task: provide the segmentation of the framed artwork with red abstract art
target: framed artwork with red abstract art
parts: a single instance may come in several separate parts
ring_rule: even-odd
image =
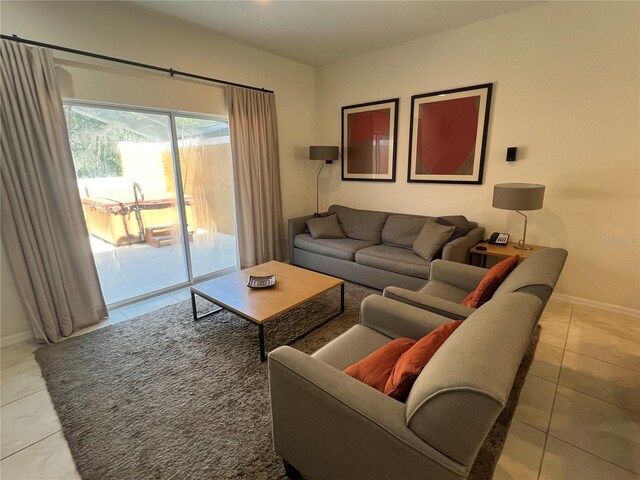
[[[457,183],[482,184],[484,160],[492,90],[492,83],[412,96],[410,131],[408,182]]]
[[[373,181],[395,182],[397,130],[397,121],[399,98],[342,107],[342,180]]]

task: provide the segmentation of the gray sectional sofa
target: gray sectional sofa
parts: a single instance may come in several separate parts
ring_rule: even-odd
[[[435,257],[462,263],[466,263],[469,249],[483,240],[484,228],[460,215],[454,216],[432,217],[355,209],[334,204],[323,215],[335,214],[346,238],[313,238],[307,228],[306,221],[315,217],[311,215],[290,219],[288,223],[289,256],[292,264],[310,269],[382,290],[389,285],[414,290],[424,285],[428,281],[431,262],[414,252],[413,245],[428,221],[455,227],[453,239],[446,243]]]

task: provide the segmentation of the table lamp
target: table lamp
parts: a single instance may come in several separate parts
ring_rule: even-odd
[[[309,146],[309,160],[324,160],[317,174],[316,181],[316,192],[317,202],[316,213],[319,214],[319,176],[325,164],[332,164],[333,162],[338,160],[339,147],[335,146]]]
[[[545,189],[545,185],[525,183],[504,183],[494,185],[493,200],[492,207],[509,210],[513,210],[522,215],[525,220],[522,240],[514,247],[523,250],[531,250],[533,247],[526,245],[527,216],[520,211],[523,210],[537,210],[542,208]]]

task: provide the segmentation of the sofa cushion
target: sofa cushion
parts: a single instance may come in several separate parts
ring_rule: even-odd
[[[429,220],[424,225],[422,229],[413,244],[413,251],[427,261],[431,261],[451,237],[454,233],[455,227],[442,225],[433,220]]]
[[[469,231],[474,228],[478,226],[478,222],[469,221],[465,216],[461,215],[449,215],[445,216],[441,216],[437,218],[443,220],[444,220],[462,229],[465,229]]]
[[[336,214],[331,214],[329,215],[310,218],[306,222],[307,227],[313,239],[337,239],[346,238],[338,223]]]
[[[360,324],[357,324],[335,339],[312,354],[313,357],[339,370],[343,370],[363,358],[390,342],[392,339],[370,328]]]
[[[433,356],[449,337],[463,322],[458,320],[443,324],[419,340],[404,353],[399,357],[389,376],[384,389],[384,393],[400,401],[405,401],[416,379]]]
[[[415,240],[418,236],[429,217],[423,217],[404,215],[398,215],[394,214],[388,216],[381,234],[381,238],[383,243],[388,245],[411,249]]]
[[[456,227],[452,236],[449,240],[449,242],[464,236],[477,226],[477,223],[473,223],[468,221],[465,216],[459,215],[455,216],[439,217],[436,220],[436,222],[442,225]]]
[[[378,390],[383,393],[390,374],[399,358],[416,343],[416,340],[408,338],[398,338],[391,341],[362,359],[343,370],[345,373]]]
[[[356,252],[355,259],[357,263],[415,277],[427,279],[429,275],[430,263],[425,260],[411,251],[403,248],[381,244],[361,249]]]
[[[346,237],[358,240],[368,241],[374,244],[381,244],[381,233],[389,213],[354,209],[347,207],[338,205],[334,205],[329,208],[330,213],[336,213],[340,226]]]
[[[374,243],[347,238],[337,239],[315,239],[309,234],[300,234],[295,237],[294,242],[295,247],[311,252],[326,256],[337,258],[349,261],[354,261],[355,257],[355,253],[361,249],[372,246]]]
[[[491,268],[485,275],[476,289],[468,294],[461,302],[464,305],[473,308],[477,308],[490,300],[498,288],[514,269],[518,266],[520,256],[514,255],[501,261]]]

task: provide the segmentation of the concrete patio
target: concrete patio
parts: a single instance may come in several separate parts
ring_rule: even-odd
[[[91,236],[91,244],[105,300],[108,305],[185,282],[188,278],[182,245],[179,243],[158,248],[143,243],[117,247]],[[190,244],[194,277],[210,274],[229,268],[236,268],[236,236],[218,233],[201,233],[195,234]]]

